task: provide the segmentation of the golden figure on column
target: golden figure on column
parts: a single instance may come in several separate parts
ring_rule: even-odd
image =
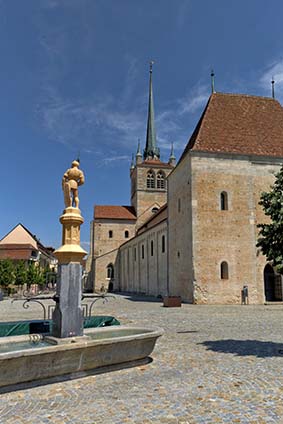
[[[79,169],[79,161],[72,161],[72,167],[67,170],[63,176],[62,182],[62,186],[64,194],[65,207],[67,208],[73,206],[77,208],[79,207],[78,186],[83,185],[85,181],[83,171]]]
[[[80,245],[80,226],[84,221],[79,208],[79,204],[78,187],[84,184],[85,180],[83,171],[79,169],[79,161],[72,161],[72,167],[65,172],[62,179],[62,186],[64,197],[65,208],[60,218],[60,221],[63,227],[62,230],[62,246],[54,252],[55,255],[60,263],[81,262],[83,257],[88,253],[82,249]]]

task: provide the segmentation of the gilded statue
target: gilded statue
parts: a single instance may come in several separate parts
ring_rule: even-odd
[[[83,185],[85,180],[83,171],[79,169],[79,161],[76,160],[72,162],[72,168],[70,168],[64,173],[62,181],[62,187],[64,194],[65,207],[72,207],[79,208],[78,186]]]

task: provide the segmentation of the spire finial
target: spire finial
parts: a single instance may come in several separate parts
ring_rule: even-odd
[[[169,159],[169,163],[170,165],[175,166],[176,164],[176,158],[174,152],[174,144],[172,141],[171,146],[171,151]]]
[[[137,153],[138,156],[142,156],[140,148],[140,138],[138,138],[138,142]]]
[[[274,85],[275,85],[274,77],[272,75],[272,82],[271,80],[272,90],[272,97],[274,100],[275,96],[275,89]]]
[[[140,148],[140,139],[138,139],[138,144],[136,156],[136,164],[138,164],[142,163],[142,154]]]
[[[134,170],[135,165],[134,160],[134,154],[132,154],[131,168],[130,166],[131,171],[133,168]]]
[[[211,90],[212,94],[215,93],[215,74],[213,69],[211,69]]]
[[[154,111],[153,93],[152,84],[152,66],[154,62],[152,59],[149,63],[150,65],[149,90],[149,94],[148,113],[147,128],[146,145],[144,151],[144,155],[143,153],[144,160],[151,159],[159,159],[160,155],[159,149],[157,148],[155,128]]]
[[[171,145],[171,149],[170,158],[174,158],[175,160],[174,149],[174,144],[172,141]]]

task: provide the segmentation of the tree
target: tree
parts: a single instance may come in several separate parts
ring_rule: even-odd
[[[259,233],[257,247],[261,248],[262,252],[266,257],[268,261],[272,261],[273,266],[276,267],[277,273],[283,274],[283,165],[277,175],[276,173],[276,178],[270,192],[262,192],[259,204],[262,206],[266,216],[270,217],[270,222],[267,224],[259,224],[257,228],[260,228]]]
[[[15,271],[13,262],[9,259],[5,259],[0,261],[0,286],[3,287],[7,287],[10,285],[8,284],[13,284],[15,280]]]
[[[25,262],[21,260],[22,261],[17,262],[16,266],[15,267],[15,284],[19,286],[23,286],[27,281],[27,268]]]
[[[42,271],[40,267],[35,265],[34,262],[30,262],[27,269],[27,284],[30,288],[30,285],[36,284],[40,285],[44,284],[44,276]]]

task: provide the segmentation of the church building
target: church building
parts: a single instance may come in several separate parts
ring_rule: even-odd
[[[159,294],[157,287],[165,287],[167,279],[167,257],[165,253],[167,242],[167,178],[174,167],[176,162],[172,147],[171,153],[168,162],[161,162],[160,157],[160,152],[156,142],[152,80],[152,63],[150,69],[148,114],[146,144],[142,155],[139,143],[135,159],[132,163],[130,169],[131,191],[131,206],[121,206],[97,205],[94,208],[94,218],[91,224],[91,242],[90,253],[87,263],[88,278],[87,289],[99,290],[107,289],[137,291],[142,293]],[[161,246],[162,253],[158,264],[154,257],[151,270],[143,271],[144,263],[139,264],[139,258],[143,261],[147,258],[149,250],[154,251],[157,246]],[[134,246],[128,249],[126,257],[121,246],[132,240],[135,242]],[[146,229],[154,226],[155,230],[151,232],[150,240],[145,240]],[[137,235],[143,233],[141,240]],[[164,288],[160,294],[166,293]],[[158,230],[155,228],[158,222]]]
[[[258,203],[262,192],[269,190],[283,162],[283,110],[279,102],[273,98],[236,94],[212,93],[196,127],[177,165],[172,151],[168,163],[161,162],[155,134],[152,86],[152,68],[150,71],[149,106],[146,145],[143,156],[139,149],[130,170],[131,186],[131,206],[95,206],[90,257],[90,285],[97,290],[102,288],[160,296],[174,295],[179,296],[186,302],[204,304],[227,303],[240,304],[243,286],[247,286],[249,303],[260,304],[266,301],[282,301],[282,281],[257,247],[257,224],[266,222],[266,217]]]

